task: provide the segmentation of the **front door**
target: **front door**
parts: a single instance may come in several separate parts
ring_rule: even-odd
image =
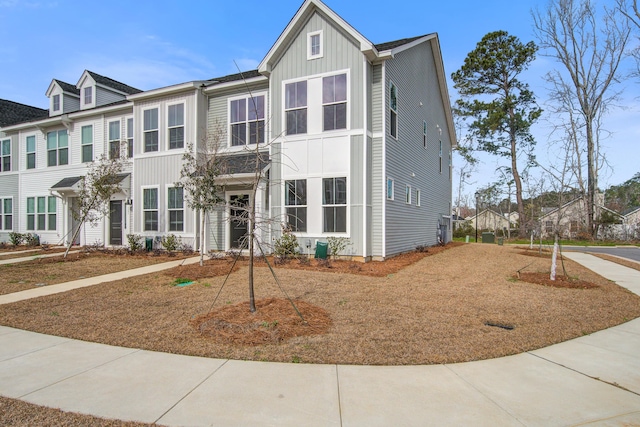
[[[246,238],[249,228],[248,216],[249,196],[247,195],[231,195],[230,198],[230,246],[231,249],[242,249],[247,247]]]
[[[116,201],[110,201],[110,236],[109,245],[120,246],[123,244],[122,233],[122,222],[123,216],[122,207],[122,203],[121,199]]]

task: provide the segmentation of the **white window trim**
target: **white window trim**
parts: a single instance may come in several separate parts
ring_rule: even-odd
[[[11,138],[7,138],[3,139],[0,139],[0,170],[3,172],[9,172],[14,171],[14,166],[12,160],[12,147]],[[6,156],[2,152],[2,147],[6,141],[9,141],[9,152]],[[5,156],[9,158],[9,170],[4,170],[4,160]]]
[[[95,93],[94,88],[93,86],[87,86],[82,88],[82,95],[83,105],[86,106],[90,106],[94,104],[94,97]],[[87,88],[91,91],[90,95],[90,99],[88,103],[87,100]]]
[[[0,229],[4,232],[12,232],[15,227],[15,206],[13,196],[8,196],[4,197],[0,197]],[[4,206],[5,200],[9,199],[11,200],[11,204],[12,210],[9,214],[4,211]],[[12,228],[4,228],[5,224],[5,216],[11,215],[12,219]]]
[[[268,123],[267,119],[268,115],[268,103],[267,90],[258,92],[230,97],[227,100],[227,122],[228,126],[227,131],[227,147],[230,151],[245,150],[253,145],[246,143],[243,145],[232,146],[231,121],[231,102],[244,99],[245,100],[252,98],[256,98],[260,96],[264,96],[264,110],[265,116],[262,120],[264,121],[264,142],[257,145],[263,146],[268,143],[268,134],[267,129]],[[245,123],[247,127],[247,138],[249,138],[249,122],[248,115],[249,113],[247,104],[246,118]],[[283,97],[283,111],[287,111],[284,108],[284,94]],[[300,79],[296,81],[301,81],[305,79]],[[286,117],[285,119],[285,129],[286,127]],[[233,122],[237,124],[241,122]]]
[[[428,132],[428,125],[426,121],[423,121],[423,148],[426,149],[427,149],[428,143],[428,138],[427,140]]]
[[[320,106],[322,113],[324,110],[324,106],[329,105],[346,104],[346,115],[345,128],[336,129],[328,130],[324,130],[324,115],[322,118],[322,133],[340,132],[344,132],[350,129],[350,108],[349,110],[350,102],[350,75],[349,70],[345,70],[344,72],[330,73],[322,75],[321,79],[328,77],[338,76],[343,74],[346,75],[346,98],[344,101],[325,103],[323,101],[323,93],[321,88],[320,99]]]
[[[393,201],[395,197],[395,183],[393,178],[389,177],[388,176],[385,182],[385,197],[387,200],[391,200]],[[388,190],[389,186],[389,182],[391,182],[391,197],[389,197],[389,192]]]
[[[167,129],[165,137],[166,149],[168,151],[175,151],[184,150],[187,144],[186,141],[187,137],[186,132],[187,113],[186,102],[177,102],[175,103],[167,104],[165,117],[166,117],[166,129]],[[169,126],[169,108],[178,105],[183,105],[183,121],[182,125],[176,126]],[[178,127],[183,127],[183,146],[176,148],[170,148],[170,129],[180,128]],[[160,122],[158,125],[160,126]]]
[[[53,94],[51,100],[51,108],[53,112],[57,112],[62,110],[62,98],[61,94]],[[56,107],[56,103],[55,100],[57,96],[58,98],[58,108],[54,108]]]
[[[25,135],[24,144],[25,151],[24,168],[26,171],[33,169],[33,170],[37,169],[38,164],[37,159],[37,136],[36,134],[32,134],[30,135]],[[27,142],[30,137],[34,137],[34,149],[32,152],[28,151],[27,146]],[[34,154],[34,168],[29,168],[27,167],[29,154]]]
[[[335,236],[350,237],[350,221],[351,191],[349,190],[350,180],[349,174],[334,174],[333,173],[322,177],[320,182],[322,190],[320,197],[320,205],[322,210],[321,217],[321,227],[320,229],[323,236]],[[323,200],[324,196],[322,193],[324,190],[324,179],[332,179],[341,178],[346,178],[346,204],[325,204]],[[324,207],[345,207],[346,223],[345,231],[331,232],[324,232]],[[309,195],[307,197],[309,201]]]
[[[169,233],[179,235],[184,235],[186,228],[186,204],[184,196],[185,191],[183,187],[183,203],[181,209],[172,209],[169,206],[169,189],[178,188],[174,185],[170,184],[166,184],[165,189],[166,199],[165,208],[167,215],[166,214],[165,229],[166,233]],[[183,226],[183,230],[180,231],[176,230],[170,230],[170,211],[179,211],[181,210],[183,213],[183,218],[182,222]]]
[[[129,143],[131,142],[132,145],[135,144],[135,140],[134,136],[135,128],[134,117],[126,117],[125,119],[124,117],[125,125],[126,130],[125,128],[126,135],[125,135],[127,143],[127,157],[130,158],[134,156],[129,157],[128,155],[129,151]],[[135,147],[131,147],[131,153],[135,155]],[[129,125],[129,120],[131,120],[132,125],[130,129]],[[131,136],[129,138],[129,134],[130,132]]]
[[[162,119],[161,108],[159,104],[155,105],[144,106],[140,111],[141,124],[140,127],[141,132],[142,132],[139,144],[141,144],[141,155],[154,155],[159,153],[161,148],[161,140]],[[144,117],[144,113],[149,110],[152,110],[155,109],[158,111],[158,124],[157,128],[148,130],[145,131],[144,126],[145,122]],[[153,151],[145,151],[145,133],[153,131],[158,132],[158,146],[157,150]],[[135,137],[134,140],[135,143]]]
[[[442,140],[440,140],[439,143],[439,173],[442,174],[443,170],[443,147]]]
[[[307,34],[307,60],[310,60],[322,58],[324,53],[324,43],[323,30],[320,30],[308,33]],[[312,38],[318,34],[320,42],[320,46],[319,53],[315,55],[312,54]]]
[[[81,132],[80,137],[81,147],[80,158],[82,163],[87,163],[92,162],[95,158],[95,152],[94,147],[95,149],[94,140],[95,140],[94,135],[94,128],[93,124],[88,124],[90,125],[85,125],[81,126]],[[82,130],[87,127],[91,127],[91,139],[90,143],[86,144],[83,141],[83,135]],[[92,154],[91,153],[91,158],[89,161],[85,161],[83,151],[84,153],[84,147],[89,145],[91,146]]]
[[[410,185],[406,185],[405,190],[405,203],[410,205],[412,202],[412,188]]]
[[[421,191],[420,189],[416,189],[416,206],[419,207],[421,206]]]
[[[396,140],[400,139],[399,138],[399,120],[398,107],[397,105],[399,97],[398,92],[398,88],[393,81],[389,80],[388,93],[389,96],[387,106],[389,113],[389,135]],[[391,88],[393,87],[395,88],[396,98],[396,108],[394,109],[391,108]],[[392,129],[392,124],[391,126],[392,118],[391,114],[392,110],[395,114],[395,123],[396,135],[393,135],[391,131]]]
[[[282,196],[285,218],[285,222],[288,222],[288,217],[287,208],[307,208],[307,217],[305,218],[306,224],[306,231],[291,231],[298,236],[307,236],[309,232],[309,222],[308,224],[309,216],[309,179],[306,177],[295,177],[291,178],[284,179],[285,184],[282,190]],[[305,181],[306,201],[305,205],[287,205],[287,187],[285,183],[289,181]]]
[[[143,235],[156,234],[161,233],[161,211],[160,207],[162,206],[161,199],[162,196],[159,185],[153,185],[151,186],[141,186],[140,198],[141,216],[141,225],[140,229]],[[144,209],[144,190],[148,189],[157,189],[157,204],[156,209]],[[156,211],[158,214],[158,225],[157,230],[145,230],[145,215],[144,215],[146,211]]]

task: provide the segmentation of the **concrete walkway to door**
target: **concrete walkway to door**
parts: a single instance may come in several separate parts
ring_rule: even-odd
[[[640,318],[616,327],[549,347],[503,358],[456,364],[424,366],[364,366],[288,364],[201,358],[104,345],[45,335],[0,326],[0,395],[42,405],[114,419],[139,421],[171,426],[238,426],[257,425],[280,426],[572,426],[607,426],[640,425]],[[584,254],[565,254],[618,284],[637,292],[640,285],[640,272]]]

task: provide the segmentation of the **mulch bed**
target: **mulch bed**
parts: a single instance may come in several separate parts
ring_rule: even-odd
[[[332,323],[327,311],[314,305],[301,300],[291,301],[284,299],[269,298],[255,301],[256,311],[251,313],[249,309],[249,301],[219,308],[203,315],[198,316],[189,322],[201,335],[210,338],[219,343],[252,345],[269,344],[277,344],[289,338],[322,334],[328,330]]]

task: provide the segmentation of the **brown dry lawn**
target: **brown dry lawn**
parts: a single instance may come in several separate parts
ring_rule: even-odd
[[[128,255],[119,255],[105,251],[71,253],[65,259],[61,256],[46,258],[36,258],[31,261],[0,265],[0,295],[11,293],[34,288],[38,286],[44,286],[126,270],[172,260],[180,259],[181,257],[154,256],[150,254]]]
[[[550,259],[524,255],[522,248],[468,243],[428,256],[396,272],[382,277],[365,276],[349,263],[332,262],[333,268],[309,271],[292,268],[298,262],[275,268],[282,287],[293,299],[326,312],[331,320],[326,332],[278,341],[267,340],[262,344],[235,344],[200,334],[193,324],[197,316],[247,302],[247,264],[231,274],[219,297],[215,298],[231,265],[229,260],[208,261],[206,277],[202,277],[198,265],[95,286],[61,294],[0,306],[0,324],[39,332],[116,345],[208,357],[289,362],[394,365],[452,363],[504,356],[543,347],[616,325],[640,316],[639,297],[569,260],[564,262],[570,277],[597,285],[590,289],[544,286],[514,279],[515,272],[548,272]],[[282,298],[283,294],[265,266],[258,266],[255,277],[257,299]],[[285,319],[262,319],[259,310],[252,325],[253,329],[276,329]],[[197,279],[194,284],[184,287],[173,286],[177,277]],[[343,273],[352,269],[356,274]]]

